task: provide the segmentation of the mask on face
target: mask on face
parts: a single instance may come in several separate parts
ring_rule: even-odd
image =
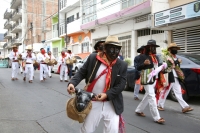
[[[103,51],[103,46],[100,45],[98,48],[100,51]]]
[[[44,49],[40,51],[42,52],[40,53],[45,54],[45,50]]]
[[[65,53],[64,52],[60,53],[63,55],[61,56],[65,56]]]
[[[106,57],[107,57],[109,61],[114,61],[118,56],[120,51],[120,47],[119,47],[112,45],[108,45],[106,48]]]
[[[177,50],[176,49],[172,49],[171,52],[173,54],[177,54]]]
[[[147,47],[145,51],[146,51],[147,54],[151,53],[152,54],[156,54],[156,47]]]

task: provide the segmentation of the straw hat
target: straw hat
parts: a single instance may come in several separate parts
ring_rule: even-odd
[[[17,48],[18,46],[17,45],[13,45],[12,48]]]
[[[32,50],[32,46],[28,45],[30,46],[27,46],[26,50]]]
[[[170,43],[168,46],[168,50],[171,48],[177,48],[179,51],[180,49],[179,45],[178,47],[176,43]]]
[[[121,46],[119,47],[123,46],[120,44],[117,36],[108,36],[106,39],[105,44],[103,45],[111,44],[117,46]]]

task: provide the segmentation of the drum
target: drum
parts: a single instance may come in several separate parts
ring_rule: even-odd
[[[21,57],[18,53],[17,58],[18,60],[22,60],[22,54]]]
[[[34,60],[33,62],[33,66],[38,67],[39,65],[39,63]]]
[[[47,57],[44,61],[47,65],[50,61]]]
[[[54,59],[52,59],[51,62],[55,65],[57,65],[57,61]]]
[[[51,60],[47,63],[48,66],[52,66],[53,64]]]

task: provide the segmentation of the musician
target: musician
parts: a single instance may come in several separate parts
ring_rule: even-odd
[[[42,82],[46,80],[46,75],[48,74],[48,70],[47,63],[45,63],[46,58],[47,60],[50,59],[50,58],[43,48],[41,48],[41,52],[38,54],[37,59],[38,63],[40,63],[40,81]]]
[[[24,53],[22,57],[23,61],[24,59],[26,63],[25,62],[26,66],[25,64],[24,76],[23,80],[26,81],[26,75],[29,74],[29,83],[32,83],[34,74],[33,61],[36,60],[36,57],[34,53],[32,53],[32,47],[30,46],[26,49],[27,51],[27,53]]]
[[[12,78],[11,76],[12,80],[12,81],[17,80],[18,80],[17,75],[18,77],[19,67],[19,63],[18,56],[22,57],[20,56],[22,56],[20,52],[18,52],[18,47],[15,45],[12,46],[13,50],[10,52],[9,57],[9,58],[12,62]]]
[[[48,74],[50,78],[52,77],[51,72],[52,68],[54,67],[52,66],[48,66]],[[51,51],[49,51],[48,54],[50,58],[50,61],[56,58],[52,55]]]
[[[66,55],[64,49],[61,53],[61,55],[58,60],[58,62],[60,65],[59,66],[58,73],[60,73],[60,82],[64,81],[63,80],[63,75],[64,77],[65,82],[68,82],[68,67],[66,63],[66,59],[69,58],[67,53]]]

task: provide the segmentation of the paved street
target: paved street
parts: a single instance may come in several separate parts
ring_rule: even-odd
[[[81,126],[80,124],[67,118],[65,109],[67,100],[71,97],[66,90],[67,82],[59,82],[59,75],[53,74],[52,79],[48,78],[46,82],[40,83],[39,78],[39,71],[35,71],[35,78],[32,84],[23,81],[20,73],[18,81],[11,81],[11,69],[5,68],[0,68],[0,133],[78,133]],[[150,114],[148,106],[145,110],[146,117],[140,117],[135,115],[134,110],[140,102],[133,100],[133,92],[123,92],[124,97],[125,109],[123,115],[126,122],[126,132],[129,133],[200,133],[200,98],[193,98],[188,102],[194,109],[194,111],[186,114],[181,113],[181,109],[178,103],[168,100],[166,102],[166,106],[165,111],[161,112],[161,117],[165,118],[166,122],[164,125],[160,125],[154,122]],[[102,133],[103,124],[101,121],[100,125],[95,133]],[[85,82],[81,82],[78,88],[83,88]],[[139,97],[142,98],[143,94]]]

